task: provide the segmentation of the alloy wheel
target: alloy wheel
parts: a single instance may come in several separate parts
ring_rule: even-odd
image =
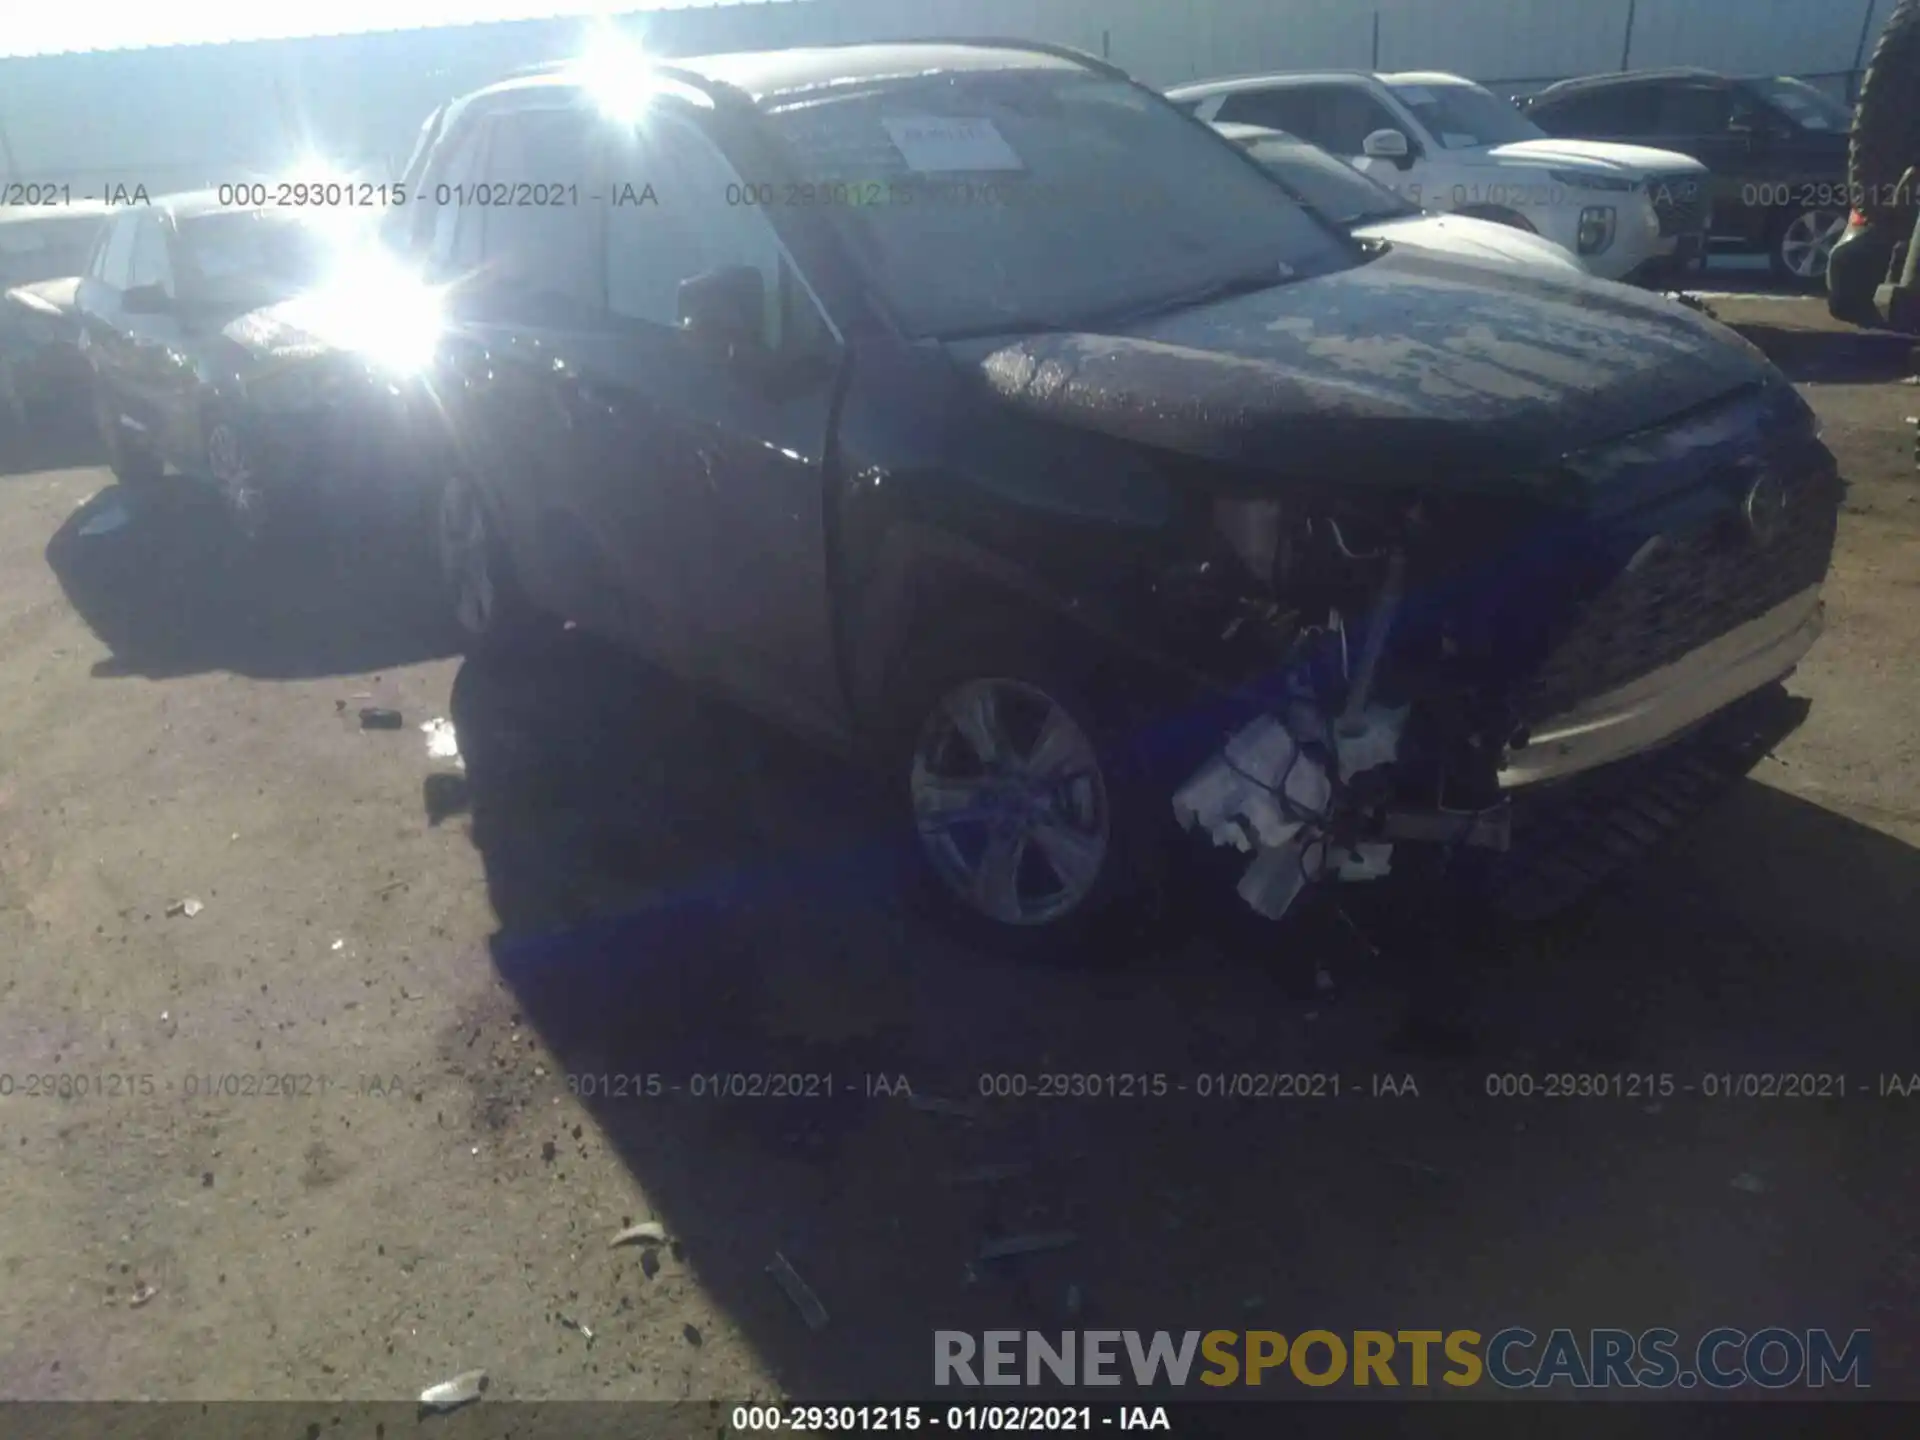
[[[491,541],[484,511],[469,485],[454,479],[443,489],[437,533],[440,564],[451,598],[454,617],[463,630],[474,637],[486,634],[493,620],[496,598],[490,549]]]
[[[1095,889],[1107,865],[1112,826],[1107,787],[1093,742],[1064,706],[1033,684],[1001,677],[970,681],[949,691],[925,722],[913,758],[909,788],[920,840],[934,871],[956,898],[981,915],[1008,925],[1035,926],[1058,922],[1082,905]]]
[[[1842,212],[1827,210],[1807,210],[1794,217],[1781,234],[1779,252],[1783,265],[1798,279],[1810,282],[1824,278],[1834,246],[1846,231],[1848,216]]]

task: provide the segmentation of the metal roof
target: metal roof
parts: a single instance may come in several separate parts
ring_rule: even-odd
[[[728,94],[755,104],[829,84],[900,79],[965,71],[1046,70],[1092,70],[1116,75],[1122,73],[1102,60],[1071,48],[1041,42],[1004,39],[941,39],[892,42],[862,42],[749,52],[729,52],[636,63],[636,68],[698,89],[715,98]],[[569,74],[577,68],[569,61],[530,66],[476,94],[488,96],[532,88],[585,83]]]

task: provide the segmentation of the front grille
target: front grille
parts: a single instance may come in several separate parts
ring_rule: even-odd
[[[1710,197],[1705,177],[1697,173],[1652,175],[1647,182],[1649,196],[1658,219],[1662,237],[1699,233],[1708,227]]]
[[[1785,488],[1785,512],[1776,538],[1767,544],[1757,543],[1739,505],[1725,507],[1686,533],[1667,535],[1582,609],[1517,699],[1522,722],[1535,725],[1670,663],[1824,580],[1832,556],[1842,486],[1829,463],[1775,471]],[[1754,471],[1735,466],[1715,477],[1731,495],[1742,497]]]

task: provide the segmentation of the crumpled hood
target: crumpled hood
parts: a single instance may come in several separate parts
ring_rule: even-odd
[[[1482,151],[1491,160],[1590,170],[1622,178],[1638,178],[1647,174],[1707,173],[1707,167],[1696,159],[1677,152],[1627,144],[1576,139],[1551,138],[1509,143]]]
[[[221,338],[250,357],[256,366],[266,367],[332,353],[338,349],[317,333],[299,300],[295,299],[247,312],[222,325]]]
[[[1654,425],[1778,373],[1758,350],[1720,325],[1671,301],[1609,282],[1492,269],[1402,247],[1350,270],[1136,323],[1112,333],[1045,334],[1011,339],[949,342],[950,354],[975,372],[994,400],[1034,416],[1172,452],[1263,472],[1356,483],[1428,481],[1457,487],[1538,485],[1558,458]]]

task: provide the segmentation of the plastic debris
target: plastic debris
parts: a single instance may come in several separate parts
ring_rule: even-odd
[[[1175,795],[1172,808],[1182,829],[1206,828],[1216,845],[1230,845],[1245,852],[1282,846],[1299,832],[1305,819],[1324,816],[1332,798],[1331,779],[1319,764],[1303,754],[1287,729],[1276,719],[1266,715],[1233,735],[1220,755],[1204,766]]]
[[[464,769],[464,760],[459,749],[456,729],[450,721],[443,717],[437,717],[422,724],[420,728],[426,736],[429,759],[449,761]]]
[[[560,1312],[556,1317],[560,1324],[581,1334],[585,1340],[591,1343],[595,1338],[593,1329],[585,1323]]]
[[[984,1262],[1041,1252],[1067,1248],[1078,1243],[1078,1234],[1062,1231],[1010,1236],[983,1241],[978,1252],[978,1259]]]
[[[359,709],[359,721],[362,729],[397,730],[403,727],[403,717],[400,711],[383,707],[366,706]]]
[[[136,1286],[129,1300],[129,1306],[136,1308],[143,1306],[157,1295],[157,1288],[143,1282]]]
[[[991,1184],[1023,1176],[1031,1172],[1032,1166],[1027,1161],[985,1164],[950,1174],[946,1183],[953,1186],[980,1184]]]
[[[828,1325],[828,1314],[819,1299],[782,1254],[776,1251],[772,1260],[765,1268],[794,1304],[809,1329],[817,1331]]]
[[[77,533],[84,538],[108,534],[125,527],[133,516],[124,504],[116,500],[110,503],[89,519]]]
[[[480,1398],[489,1383],[486,1371],[477,1369],[464,1372],[446,1381],[430,1386],[421,1392],[419,1399],[421,1405],[439,1410],[447,1410],[468,1404]]]
[[[196,916],[205,908],[199,898],[187,897],[169,904],[164,913],[169,917],[182,917],[191,918]]]
[[[665,1244],[668,1237],[661,1222],[649,1220],[630,1225],[617,1232],[609,1241],[609,1248],[615,1248],[632,1243]]]
[[[1731,1182],[1732,1187],[1747,1193],[1757,1194],[1765,1192],[1768,1187],[1765,1181],[1751,1172],[1743,1172],[1733,1178]]]

